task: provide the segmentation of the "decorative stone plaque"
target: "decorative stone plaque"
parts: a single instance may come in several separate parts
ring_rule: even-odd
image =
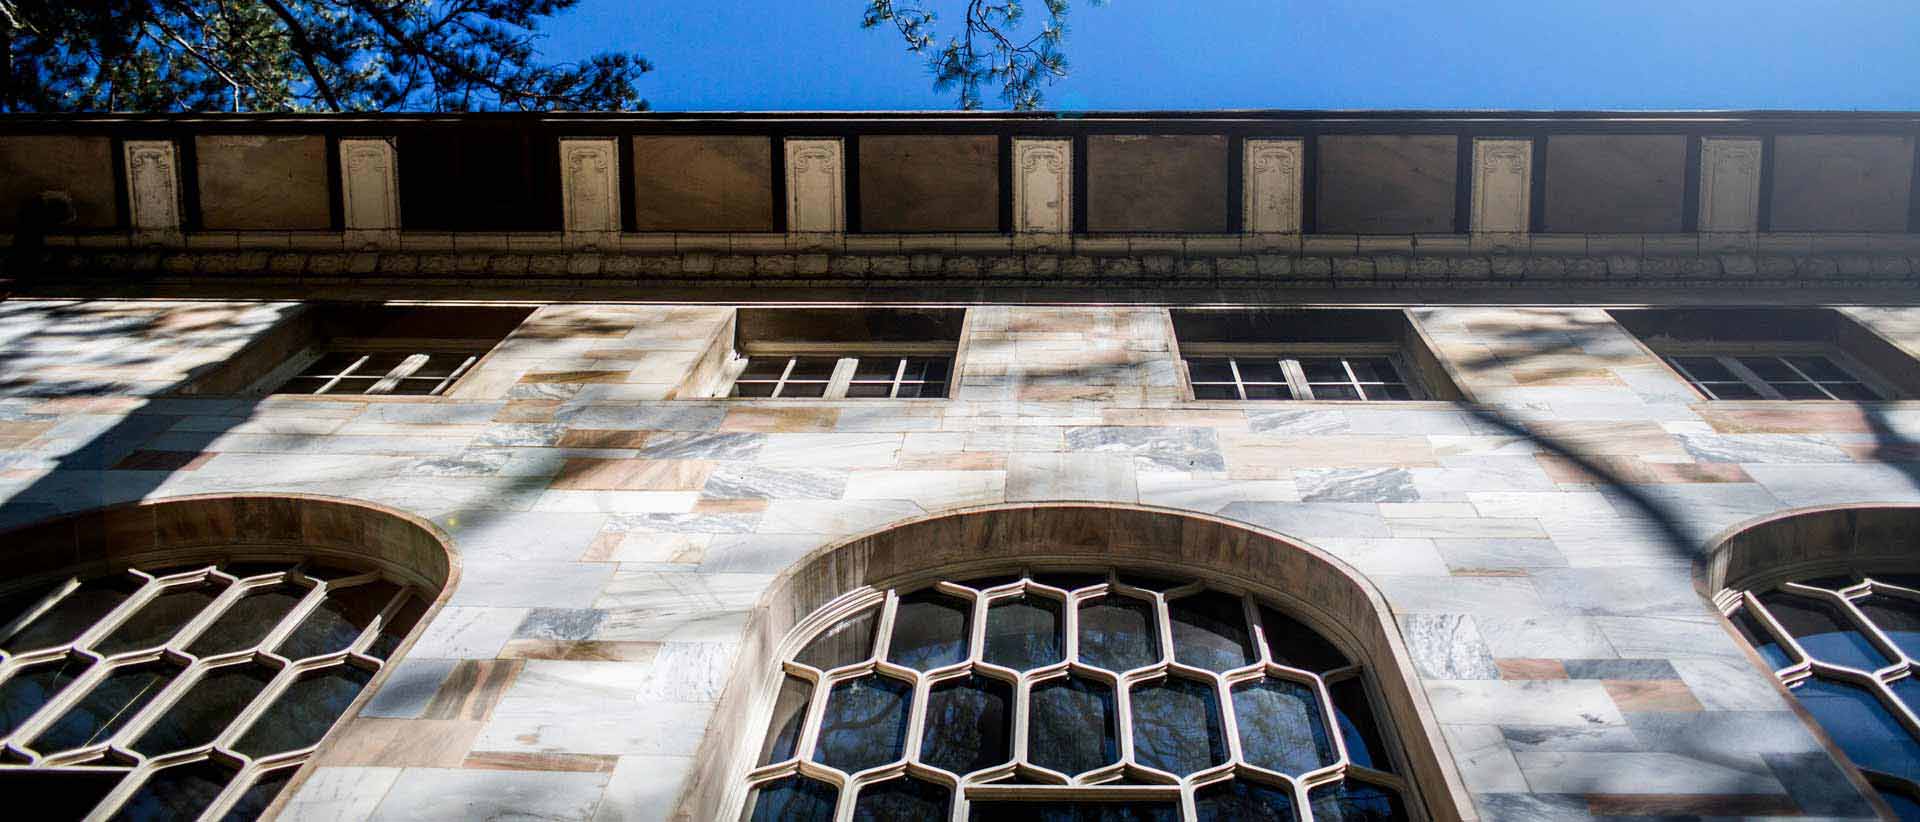
[[[339,143],[344,224],[349,244],[357,246],[396,246],[400,223],[396,157],[393,142],[383,138],[341,139]]]
[[[131,225],[136,233],[157,241],[164,241],[170,237],[177,238],[181,230],[180,205],[176,150],[172,141],[126,141],[124,146]]]
[[[1473,146],[1473,167],[1470,223],[1473,232],[1508,233],[1528,232],[1530,226],[1532,141],[1525,139],[1475,139]]]
[[[845,231],[843,142],[838,139],[787,139],[786,144],[787,231],[797,233],[830,233]]]
[[[1701,146],[1701,170],[1698,228],[1699,232],[1755,232],[1758,227],[1758,217],[1761,140],[1745,138],[1705,138]]]
[[[617,235],[621,227],[619,192],[618,144],[616,138],[561,139],[562,178],[564,230],[571,239],[588,244]]]
[[[1304,151],[1303,141],[1298,139],[1250,139],[1245,142],[1244,158],[1243,215],[1245,231],[1249,233],[1297,233],[1301,231]]]
[[[1013,143],[1014,183],[1014,231],[1019,232],[1050,233],[1068,233],[1072,224],[1072,141],[1064,139],[1015,139]]]

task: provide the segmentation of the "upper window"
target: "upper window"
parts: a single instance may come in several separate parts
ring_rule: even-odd
[[[905,399],[946,397],[952,381],[964,311],[952,309],[741,309],[737,313],[727,397],[749,398],[816,399]]]
[[[0,779],[18,796],[32,796],[44,818],[252,819],[261,814],[419,621],[431,596],[373,570],[317,561],[265,558],[136,567],[104,576],[66,578],[0,594]]]
[[[1727,617],[1902,820],[1920,817],[1920,668],[1920,580],[1907,575],[1838,575],[1791,582],[1765,590],[1735,592],[1724,597]]]
[[[183,393],[234,393],[360,396],[441,396],[449,391],[532,313],[532,308],[507,306],[415,306],[380,304],[315,303],[302,306],[261,334],[219,368],[196,379]]]
[[[884,820],[1049,818],[1158,820],[1303,818],[1407,819],[1405,770],[1363,670],[1324,638],[1267,602],[1194,583],[1094,570],[1032,570],[893,591],[857,590],[825,606],[809,621],[813,631],[784,664],[742,819],[793,822],[852,818]]]
[[[364,344],[356,348],[331,348],[320,354],[308,365],[273,391],[279,394],[423,395],[440,395],[469,370],[485,353],[485,349],[417,351],[405,341],[396,341],[401,350],[393,350],[374,344]]]
[[[1682,310],[1622,310],[1611,312],[1618,322],[1633,333],[1706,400],[1819,400],[1870,401],[1900,398],[1920,376],[1920,365],[1896,346],[1845,315],[1829,309],[1690,309]]]
[[[1175,331],[1195,400],[1274,400],[1393,401],[1458,397],[1458,393],[1437,365],[1404,312],[1384,310],[1178,310],[1171,312]]]

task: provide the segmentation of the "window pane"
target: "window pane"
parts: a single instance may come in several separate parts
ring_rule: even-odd
[[[927,383],[902,383],[895,397],[900,398],[944,398],[947,393],[947,385],[943,382],[929,382]]]
[[[121,668],[103,680],[31,743],[30,747],[43,754],[51,754],[104,742],[162,690],[181,670],[170,662],[159,662]]]
[[[284,789],[298,769],[294,767],[283,767],[258,777],[254,783],[230,809],[220,822],[249,822],[259,818],[280,792]]]
[[[428,354],[427,361],[411,373],[410,377],[424,379],[443,379],[450,376],[470,358],[478,356],[479,351],[474,353],[462,352],[434,352]]]
[[[1233,706],[1244,755],[1249,762],[1276,771],[1296,776],[1334,763],[1339,758],[1312,687],[1299,683],[1270,677],[1236,687],[1232,693]]]
[[[933,820],[946,817],[951,801],[951,791],[946,787],[908,777],[904,777],[862,787],[854,811],[854,822],[907,822],[911,820]]]
[[[895,615],[893,636],[889,645],[888,659],[893,663],[923,671],[964,661],[968,653],[971,603],[931,591],[921,591],[901,598]]]
[[[1351,761],[1356,764],[1382,771],[1393,771],[1392,764],[1388,758],[1362,682],[1357,678],[1349,678],[1329,687],[1330,696],[1334,705],[1341,735]]]
[[[980,676],[948,681],[934,686],[929,693],[926,724],[920,758],[928,764],[960,776],[1006,762],[1011,756],[1011,716],[1013,705],[1013,688],[1011,684]]]
[[[1824,356],[1814,355],[1787,356],[1785,359],[1809,378],[1824,381],[1853,381],[1854,377]]]
[[[1770,385],[1786,399],[1802,399],[1815,400],[1828,399],[1827,395],[1814,384],[1801,382],[1794,383],[1770,383]]]
[[[441,382],[440,378],[418,379],[408,378],[399,380],[387,390],[387,394],[402,396],[423,396],[432,395]]]
[[[0,686],[0,736],[7,735],[24,723],[75,680],[88,670],[92,663],[83,657],[73,655],[18,670]]]
[[[777,695],[772,718],[761,752],[759,763],[763,765],[786,760],[794,756],[801,729],[801,724],[805,718],[812,690],[810,682],[788,674],[783,680]]]
[[[780,396],[784,398],[819,398],[825,395],[829,383],[823,382],[788,382],[782,387]]]
[[[1353,386],[1344,384],[1316,384],[1311,386],[1314,399],[1319,400],[1344,401],[1356,401],[1361,399],[1359,392]]]
[[[795,776],[775,781],[753,791],[749,798],[743,819],[749,822],[829,822],[833,819],[838,793],[832,785],[801,777]]]
[[[992,605],[986,618],[985,641],[982,658],[987,662],[1016,670],[1028,670],[1061,661],[1064,651],[1063,631],[1061,624],[1062,603],[1044,597],[1024,596],[1013,600],[1003,600]]]
[[[123,806],[117,818],[142,820],[153,819],[195,819],[209,806],[231,780],[235,772],[208,759],[193,763],[168,767],[154,772]]]
[[[826,380],[831,377],[838,361],[836,357],[797,357],[788,380]]]
[[[1840,382],[1835,383],[1823,383],[1822,386],[1837,399],[1851,401],[1873,401],[1881,399],[1878,395],[1862,383]]]
[[[1400,382],[1400,377],[1388,358],[1382,357],[1352,358],[1348,363],[1358,381],[1365,382]]]
[[[1083,663],[1117,672],[1144,666],[1159,660],[1160,654],[1152,606],[1148,603],[1121,596],[1107,596],[1081,606],[1079,614],[1079,658]]]
[[[1076,775],[1118,761],[1114,693],[1104,684],[1075,677],[1050,680],[1033,687],[1030,699],[1029,759],[1039,766],[1070,775]]]
[[[835,685],[830,693],[820,728],[814,760],[850,774],[897,760],[902,756],[913,687],[907,683],[874,674]]]
[[[380,381],[378,377],[345,377],[336,381],[331,388],[326,389],[325,393],[331,395],[353,395],[364,394]]]
[[[1738,361],[1762,379],[1770,382],[1777,381],[1797,381],[1801,379],[1796,373],[1777,358],[1773,357],[1739,357]]]
[[[1218,700],[1212,686],[1180,678],[1171,678],[1133,688],[1131,696],[1133,743],[1136,757],[1140,764],[1180,776],[1186,776],[1223,762],[1227,759],[1227,748]]]
[[[374,582],[328,592],[325,598],[275,650],[289,659],[296,660],[333,653],[345,649],[355,641],[398,591],[398,586],[385,582]]]
[[[1180,817],[1177,803],[1165,801],[1137,801],[1098,802],[978,801],[970,803],[969,821],[974,822],[999,822],[1003,820],[1029,820],[1033,822],[1177,822]]]
[[[1194,382],[1231,382],[1234,377],[1228,360],[1224,358],[1194,358],[1188,360],[1190,379]]]
[[[1722,400],[1735,400],[1758,399],[1762,398],[1758,391],[1743,383],[1734,382],[1732,383],[1719,383],[1703,384],[1703,386],[1714,398]]]
[[[786,367],[789,357],[756,356],[748,358],[747,365],[741,373],[739,378],[745,380],[776,380],[781,377]]]
[[[187,587],[168,590],[149,601],[110,634],[95,644],[94,650],[105,656],[158,647],[166,643],[177,630],[200,613],[221,591],[224,585],[202,583]]]
[[[359,352],[328,351],[312,364],[305,369],[301,373],[305,375],[337,375],[342,373],[361,359],[365,355]]]
[[[1245,780],[1210,785],[1196,792],[1195,803],[1198,819],[1204,822],[1290,822],[1296,818],[1291,793],[1285,788],[1266,785]]]
[[[299,377],[289,381],[279,388],[275,389],[274,393],[285,394],[317,394],[331,382],[331,378],[317,377]]]
[[[1207,590],[1199,594],[1184,597],[1169,603],[1175,658],[1181,663],[1218,672],[1241,667],[1256,660],[1240,597]]]
[[[147,756],[156,756],[189,749],[212,742],[271,681],[275,672],[263,666],[249,663],[215,669],[200,678],[182,698],[167,709],[166,713],[135,742],[134,749]]]
[[[1414,399],[1411,392],[1405,385],[1398,384],[1364,385],[1365,396],[1369,400],[1386,400],[1401,401]]]
[[[1284,370],[1278,361],[1273,359],[1239,358],[1237,362],[1239,369],[1241,381],[1250,383],[1257,382],[1280,383],[1285,382]]]
[[[383,377],[408,358],[411,354],[404,352],[394,352],[388,351],[368,353],[363,363],[352,371],[355,376]]]
[[[795,661],[825,671],[871,658],[873,652],[875,624],[878,614],[878,608],[871,608],[858,614],[843,620],[813,640],[795,656]]]
[[[1195,384],[1193,387],[1196,399],[1205,400],[1231,400],[1238,399],[1238,395],[1233,384]],[[1291,397],[1279,397],[1285,399]]]
[[[897,371],[900,365],[900,358],[880,356],[862,357],[857,360],[855,373],[853,379],[871,381],[890,381],[895,379]]]
[[[1703,382],[1738,381],[1732,371],[1725,367],[1716,357],[1675,357],[1671,359],[1695,381]]]
[[[735,382],[730,395],[736,397],[763,398],[772,396],[777,383],[767,382]]]
[[[1813,599],[1776,592],[1763,593],[1759,599],[1776,621],[1792,635],[1807,653],[1824,662],[1871,671],[1889,664],[1885,656],[1833,606]]]
[[[1854,763],[1862,767],[1910,779],[1920,778],[1920,745],[1872,693],[1851,684],[1812,678],[1792,689],[1802,703]]]
[[[1302,358],[1298,361],[1309,382],[1343,382],[1348,381],[1349,377],[1344,368],[1340,358]]]
[[[1793,662],[1786,647],[1774,640],[1772,634],[1766,630],[1753,614],[1743,608],[1732,616],[1732,622],[1746,640],[1769,664],[1774,669],[1784,668]]]
[[[902,378],[907,380],[933,382],[943,382],[948,379],[951,361],[946,358],[917,358],[909,358]]]
[[[846,394],[847,398],[887,398],[892,394],[893,383],[850,383]],[[793,388],[796,384],[789,383],[789,389]]]
[[[1245,386],[1246,395],[1248,400],[1290,400],[1294,398],[1291,388],[1284,384],[1253,384]]]
[[[1858,607],[1893,643],[1912,657],[1920,658],[1920,603],[1884,594],[1876,594],[1855,602]]]
[[[1263,606],[1259,610],[1263,632],[1274,663],[1320,673],[1346,666],[1349,662],[1339,651],[1316,632],[1283,613]]]
[[[236,601],[188,646],[188,652],[201,656],[227,653],[240,650],[260,641],[301,599],[305,591],[292,585],[283,584],[264,589],[257,589]]]
[[[290,684],[259,717],[234,747],[238,752],[257,757],[310,747],[317,743],[369,681],[372,673],[350,666],[337,666],[306,675]]]
[[[1309,794],[1314,819],[1318,822],[1381,822],[1410,819],[1397,794],[1389,790],[1349,779],[1340,783],[1316,788]]]

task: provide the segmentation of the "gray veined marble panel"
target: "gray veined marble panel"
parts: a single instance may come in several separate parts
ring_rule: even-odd
[[[580,559],[609,519],[605,514],[588,514],[526,512],[509,517],[479,517],[456,515],[443,523],[464,561],[533,561],[570,562]]]
[[[1526,783],[1505,740],[1497,727],[1489,725],[1444,725],[1442,729],[1455,762],[1460,769],[1462,780],[1469,791],[1480,792],[1501,791],[1526,791]]]
[[[359,715],[370,717],[411,719],[419,717],[458,661],[453,659],[425,658],[411,655],[394,665],[386,680],[362,708]]]
[[[562,408],[555,418],[574,428],[642,430],[685,432],[714,431],[725,417],[727,407],[720,405],[666,404],[645,404],[624,403],[587,405]]]
[[[483,430],[473,441],[474,446],[550,446],[557,445],[565,429],[564,425],[557,423],[496,423]]]
[[[421,460],[406,468],[405,473],[412,476],[492,476],[497,474],[508,464],[511,454],[508,450],[480,450],[463,452],[452,456]]]
[[[699,567],[701,573],[733,573],[772,574],[785,570],[814,549],[821,547],[822,537],[811,534],[744,534],[717,537],[711,542]]]
[[[1632,728],[1613,725],[1594,725],[1586,727],[1555,725],[1503,725],[1499,728],[1510,749],[1515,752],[1548,751],[1631,751],[1644,749]],[[1636,715],[1628,714],[1629,720]]]
[[[1797,714],[1788,710],[1765,710],[1739,711],[1710,710],[1689,712],[1637,712],[1625,714],[1635,736],[1647,749],[1679,752],[1703,757],[1717,752],[1732,751],[1775,753],[1824,752],[1824,748]]]
[[[1343,410],[1349,423],[1346,433],[1358,434],[1409,435],[1466,435],[1472,433],[1465,413],[1449,410],[1380,408],[1353,408]]]
[[[1444,680],[1497,679],[1501,676],[1471,616],[1456,614],[1407,614],[1400,618],[1401,629],[1417,671],[1422,678]]]
[[[408,658],[490,659],[495,657],[524,620],[529,610],[525,608],[493,608],[448,606],[438,612],[408,653]]]
[[[1741,463],[1848,463],[1852,459],[1843,451],[1813,436],[1782,434],[1678,434],[1681,443],[1694,458],[1702,462]]]
[[[1382,537],[1390,535],[1385,520],[1380,516],[1377,503],[1337,503],[1235,502],[1223,508],[1220,515],[1286,534],[1308,538],[1320,536],[1351,537]]]
[[[606,616],[605,612],[591,609],[563,608],[533,608],[514,633],[514,639],[569,640],[585,640],[591,638]]]
[[[1664,752],[1551,752],[1536,751],[1515,754],[1531,788],[1542,793],[1665,794],[1785,794],[1785,789],[1757,754],[1732,754],[1700,759]]]
[[[1338,409],[1293,409],[1253,410],[1246,411],[1249,432],[1282,436],[1302,436],[1345,433],[1349,430],[1350,423],[1346,411]]]
[[[1672,663],[1687,687],[1708,710],[1729,711],[1789,711],[1789,705],[1772,673],[1761,670],[1743,656],[1721,658],[1675,658]]]
[[[469,562],[464,564],[458,586],[450,602],[454,605],[505,608],[532,607],[580,607],[592,601],[608,583],[614,569],[605,563],[561,562]]]
[[[300,822],[356,822],[370,818],[403,771],[399,767],[322,767],[316,769],[281,810],[278,819]]]
[[[609,774],[597,773],[406,768],[370,818],[378,822],[439,820],[443,819],[552,821],[587,820],[598,804]]]
[[[1294,478],[1302,500],[1306,502],[1415,502],[1422,498],[1415,486],[1413,475],[1408,469],[1394,468],[1334,468],[1330,469],[1295,469]]]
[[[595,813],[594,822],[654,822],[668,818],[693,765],[693,757],[661,755],[620,756],[605,790],[605,795]]]
[[[1682,613],[1671,615],[1627,616],[1599,616],[1593,617],[1619,656],[1627,658],[1650,657],[1674,658],[1676,667],[1686,679],[1686,667],[1679,662],[1680,657],[1716,657],[1744,665],[1746,659],[1740,644],[1711,613]]]
[[[1543,601],[1565,612],[1593,615],[1672,615],[1709,616],[1709,603],[1694,590],[1691,579],[1664,568],[1553,568],[1532,571],[1533,584]]]
[[[758,433],[700,433],[675,432],[651,434],[639,449],[639,456],[648,459],[748,460],[754,458],[765,444],[767,435]]]
[[[1602,657],[1614,655],[1613,647],[1597,623],[1592,618],[1557,614],[1532,616],[1479,616],[1475,622],[1495,658],[1549,658]]]
[[[1449,567],[1458,570],[1508,568],[1543,568],[1568,566],[1568,560],[1551,539],[1505,539],[1501,538],[1451,539],[1433,539],[1434,545]]]
[[[1125,453],[1135,456],[1141,468],[1148,470],[1191,471],[1222,471],[1226,468],[1215,432],[1212,428],[1128,426],[1088,426],[1066,428],[1065,440],[1068,450],[1079,452]]]
[[[711,534],[739,534],[750,533],[760,524],[762,513],[643,513],[614,515],[608,522],[608,530],[622,532]]]
[[[1484,822],[1555,822],[1559,820],[1591,819],[1584,796],[1540,794],[1519,792],[1475,793],[1474,798]]]
[[[1920,463],[1905,462],[1886,464],[1809,465],[1745,464],[1742,468],[1787,507],[1870,502],[1920,502]]]
[[[1677,680],[1679,676],[1669,660],[1656,658],[1620,659],[1563,659],[1562,663],[1570,679],[1629,680]]]
[[[717,467],[702,490],[703,497],[726,499],[838,499],[844,495],[849,471],[843,470],[796,468],[778,468],[728,464]]]
[[[650,702],[716,702],[721,696],[739,648],[735,643],[711,642],[676,642],[663,643],[652,664],[645,682],[638,690],[637,699]]]
[[[1585,728],[1597,725],[1625,726],[1625,719],[1600,682],[1559,680],[1459,680],[1428,682],[1428,695],[1436,718],[1444,724],[1551,725]]]

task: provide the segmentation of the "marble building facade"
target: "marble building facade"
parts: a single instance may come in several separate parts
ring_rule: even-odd
[[[943,116],[180,117],[0,120],[10,296],[0,304],[0,524],[38,534],[49,522],[181,501],[180,523],[147,530],[78,525],[60,556],[76,562],[217,531],[232,544],[277,540],[218,505],[225,498],[324,498],[391,514],[445,547],[445,567],[412,583],[430,604],[269,806],[280,819],[699,819],[737,814],[771,707],[776,653],[839,550],[921,522],[1072,505],[1021,538],[1075,554],[1085,532],[1114,538],[1137,515],[1240,529],[1355,579],[1355,592],[1328,595],[1325,632],[1364,660],[1388,716],[1413,818],[1507,820],[1606,817],[1873,818],[1896,810],[1726,617],[1728,591],[1793,568],[1893,572],[1915,558],[1906,521],[1741,540],[1757,523],[1836,508],[1899,510],[1920,503],[1920,203],[1912,197],[1919,118],[1880,115],[1091,114],[1085,118]],[[1240,347],[1339,355],[1392,351],[1403,380],[1421,387],[1389,401],[1212,399],[1189,363]],[[427,395],[282,394],[290,357],[351,337],[467,344],[476,353]],[[943,397],[862,398],[830,377],[825,398],[731,396],[741,359],[827,351],[949,358]],[[1675,358],[1825,352],[1865,393],[1714,398],[1717,382]],[[0,779],[31,780],[41,752],[0,757]],[[1341,610],[1381,615],[1379,637],[1330,623]],[[958,546],[877,547],[966,564]],[[1230,584],[1227,561],[1193,559],[1194,577]],[[1912,661],[1879,639],[1892,682]],[[1155,569],[1189,564],[1176,537]],[[1248,580],[1289,596],[1289,579]]]

